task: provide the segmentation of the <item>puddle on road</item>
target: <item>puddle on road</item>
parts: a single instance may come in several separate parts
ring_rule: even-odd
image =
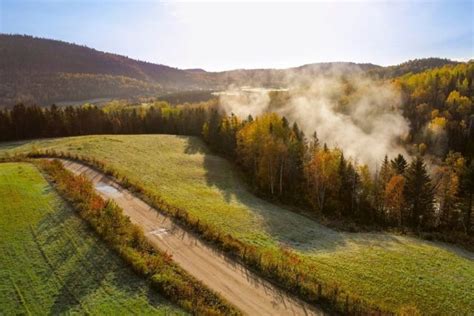
[[[103,184],[105,183],[100,183],[95,186],[96,189],[101,192],[108,195],[113,197],[117,197],[122,195],[122,193],[115,188],[109,185]]]
[[[159,228],[157,229],[149,232],[149,233],[156,236],[160,238],[163,238],[165,234],[166,235],[168,234],[168,230],[165,228]]]

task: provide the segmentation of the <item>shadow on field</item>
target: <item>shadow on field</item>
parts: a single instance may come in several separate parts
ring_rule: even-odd
[[[29,143],[31,141],[27,140],[25,141],[21,141],[5,142],[1,144],[0,149],[5,150],[11,150],[20,147]]]
[[[232,199],[237,197],[238,192],[234,192],[240,187],[234,185],[229,173],[222,171],[229,168],[230,164],[224,159],[212,154],[207,146],[201,140],[196,137],[183,137],[186,141],[186,145],[184,153],[192,155],[196,154],[200,154],[204,156],[204,168],[206,171],[206,180],[208,185],[217,187],[227,203],[230,203]]]
[[[255,196],[244,182],[242,177],[232,164],[226,160],[211,153],[204,143],[198,138],[187,138],[186,154],[202,154],[204,158],[203,166],[206,172],[207,185],[217,188],[227,203],[233,201],[250,210],[257,217],[266,233],[270,235],[281,244],[305,252],[330,252],[350,246],[369,246],[392,247],[403,242],[398,238],[392,235],[381,233],[353,233],[337,232],[322,225],[313,220],[284,208],[265,201]]]
[[[53,315],[62,314],[68,314],[72,311],[88,311],[86,301],[97,295],[102,295],[106,297],[114,297],[109,291],[113,288],[124,294],[124,299],[136,296],[138,288],[147,288],[146,296],[150,305],[157,307],[163,304],[163,299],[148,286],[143,286],[146,282],[134,274],[124,261],[109,249],[80,218],[69,209],[61,206],[54,206],[55,211],[46,214],[42,221],[34,229],[34,237],[38,247],[49,267],[49,271],[43,276],[46,282],[53,282],[59,290],[49,313]],[[124,311],[128,307],[123,304],[124,313],[134,314],[134,310]],[[121,305],[119,301],[109,302],[116,305]]]
[[[0,144],[0,155],[1,157],[3,153],[8,151],[11,154],[17,153],[22,153],[30,151],[32,147],[34,147],[36,143],[42,142],[44,147],[54,143],[57,140],[61,138],[37,138],[39,139],[30,140],[16,141],[8,142],[4,142]]]

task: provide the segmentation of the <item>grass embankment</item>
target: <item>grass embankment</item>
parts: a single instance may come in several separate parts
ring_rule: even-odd
[[[97,159],[136,186],[141,187],[148,196],[157,196],[167,204],[186,211],[188,221],[199,220],[199,226],[209,226],[217,235],[212,238],[225,239],[228,234],[240,242],[235,246],[251,245],[252,254],[243,253],[241,248],[238,253],[241,257],[250,257],[255,252],[260,256],[255,264],[272,276],[283,275],[281,282],[288,282],[287,287],[313,299],[319,288],[311,285],[323,284],[323,296],[331,298],[331,292],[337,288],[339,307],[344,308],[346,294],[351,301],[360,299],[363,306],[378,307],[383,310],[397,312],[417,309],[428,314],[467,314],[474,310],[474,260],[459,255],[452,249],[433,243],[416,239],[381,233],[343,233],[329,229],[307,218],[257,198],[248,189],[239,175],[227,161],[212,154],[198,138],[161,135],[140,135],[136,136],[89,136],[9,144],[3,146],[3,153],[27,152],[33,149],[33,145],[42,150],[51,149]],[[291,251],[293,263],[288,270],[289,259],[283,245]]]
[[[25,163],[2,163],[0,169],[0,314],[6,315],[32,314],[37,315],[73,313],[111,315],[133,313],[144,315],[155,314],[168,315],[186,313],[166,300],[130,269],[122,259],[106,246],[70,208],[66,206],[33,165]]]
[[[142,230],[136,225],[131,223],[130,219],[123,214],[123,210],[111,201],[105,201],[96,193],[92,183],[84,177],[74,175],[65,169],[59,161],[42,161],[37,164],[46,172],[58,191],[72,204],[82,218],[86,220],[94,229],[108,244],[111,248],[118,252],[125,261],[139,274],[147,278],[155,288],[167,298],[177,303],[189,311],[199,315],[240,315],[236,309],[216,294],[208,289],[199,281],[195,279],[173,262],[170,255],[155,249],[151,245],[146,239]]]

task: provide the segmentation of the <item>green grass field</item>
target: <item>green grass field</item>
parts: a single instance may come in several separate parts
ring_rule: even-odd
[[[33,165],[22,163],[2,163],[0,169],[0,315],[11,315],[32,314],[36,315],[53,314],[88,314],[99,315],[152,314],[165,315],[185,314],[181,310],[160,297],[146,282],[134,274],[119,257],[97,238],[87,226],[71,209],[67,207]]]
[[[151,191],[161,195],[168,203],[183,208],[203,221],[218,227],[223,231],[264,249],[274,249],[283,243],[299,252],[308,265],[313,267],[311,271],[315,278],[324,282],[335,282],[348,291],[393,312],[409,306],[429,314],[468,314],[474,312],[474,262],[472,253],[463,253],[450,247],[416,239],[381,233],[341,233],[327,228],[305,217],[257,198],[248,190],[241,177],[229,162],[210,153],[198,138],[162,135],[140,135],[136,136],[90,136],[5,144],[0,146],[0,154],[30,151],[34,146],[40,149],[52,149],[90,156],[102,160],[132,180],[141,182]]]

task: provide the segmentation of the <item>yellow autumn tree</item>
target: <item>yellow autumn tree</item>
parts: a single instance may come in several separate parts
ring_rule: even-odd
[[[340,161],[341,153],[338,149],[331,150],[326,148],[314,152],[308,163],[305,165],[305,171],[308,189],[309,200],[318,211],[323,212],[326,206],[328,197],[337,189],[339,180],[338,173],[338,169]]]
[[[237,135],[237,152],[241,160],[248,170],[253,170],[253,174],[256,175],[257,185],[262,188],[269,191],[271,195],[283,193],[283,174],[286,172],[288,156],[288,141],[292,136],[292,132],[286,121],[274,113],[268,113],[259,117],[242,128]]]
[[[460,175],[465,165],[465,161],[461,154],[450,152],[442,165],[437,167],[435,171],[435,178],[438,182],[436,193],[436,197],[439,203],[439,209],[440,211],[438,220],[439,224],[449,226],[458,219],[455,218],[456,213],[454,211],[456,207],[456,203],[458,202],[458,197],[460,182]]]
[[[405,178],[401,175],[394,175],[389,181],[386,185],[384,199],[385,208],[388,213],[388,217],[392,220],[397,223],[398,227],[402,225],[402,215],[403,209],[405,204],[404,195]]]

